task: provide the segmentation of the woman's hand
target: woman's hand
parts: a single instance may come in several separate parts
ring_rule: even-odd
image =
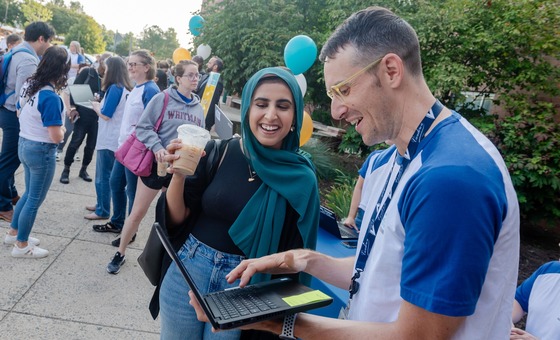
[[[527,332],[518,328],[513,327],[511,330],[510,335],[510,340],[538,340],[538,338]]]
[[[307,267],[306,249],[296,249],[261,257],[262,258],[244,260],[225,277],[230,284],[240,278],[240,287],[246,286],[249,282],[251,277],[257,273],[282,274],[291,274],[305,271]]]
[[[173,168],[173,162],[179,158],[180,156],[178,152],[179,148],[180,150],[182,146],[182,140],[178,138],[171,140],[166,149],[167,153],[163,159],[163,161],[164,161],[168,162],[169,166],[168,168],[168,172],[177,175],[181,174],[179,172],[175,172]],[[206,154],[204,150],[203,151],[201,157],[204,157]],[[180,175],[183,176],[185,175]]]
[[[92,105],[92,109],[99,115],[101,113],[100,108],[100,102],[96,101],[92,101],[94,100],[90,101],[90,102]]]
[[[166,149],[161,149],[154,153],[155,158],[157,162],[165,162],[165,157],[168,153]]]

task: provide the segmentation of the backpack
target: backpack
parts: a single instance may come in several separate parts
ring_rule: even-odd
[[[14,54],[21,52],[25,52],[33,55],[33,53],[27,49],[22,48],[15,51],[11,51],[6,53],[0,57],[0,106],[4,105],[6,101],[9,97],[15,93],[15,89],[9,93],[5,93],[7,78],[9,71],[9,65]]]

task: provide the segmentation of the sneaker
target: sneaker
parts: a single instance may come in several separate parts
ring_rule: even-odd
[[[5,237],[4,240],[4,244],[15,245],[17,240],[17,235],[12,236],[7,232]],[[40,244],[40,240],[36,238],[32,237],[28,237],[28,243],[29,243],[36,246]]]
[[[74,158],[74,161],[78,162],[82,160],[81,159],[77,154]]]
[[[121,255],[121,253],[117,251],[114,256],[110,263],[108,264],[107,268],[107,272],[111,274],[118,274],[122,266],[125,262],[125,255]]]
[[[61,152],[57,151],[55,153],[55,158],[57,162],[61,160]]]
[[[120,246],[120,242],[121,238],[119,237],[117,238],[110,243],[115,247],[119,247]],[[130,242],[128,243],[130,244],[135,241],[137,234],[134,234]]]
[[[49,253],[48,250],[40,248],[28,242],[28,246],[24,248],[20,248],[16,245],[14,245],[12,249],[11,256],[15,258],[42,258],[47,257]]]

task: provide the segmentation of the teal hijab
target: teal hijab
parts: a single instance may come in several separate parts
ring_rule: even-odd
[[[315,249],[319,216],[319,199],[317,182],[312,163],[305,157],[299,154],[300,131],[303,120],[303,99],[301,91],[294,76],[287,70],[277,67],[261,69],[250,78],[243,89],[241,111],[243,149],[250,165],[261,179],[263,183],[249,201],[229,230],[229,234],[236,245],[250,258],[256,258],[278,252],[278,246],[284,223],[288,203],[299,215],[297,226],[303,241],[303,248]],[[290,131],[284,139],[281,149],[277,150],[261,145],[251,131],[248,117],[253,95],[261,78],[275,76],[284,81],[292,93],[295,106],[294,131]],[[270,279],[269,274],[257,274],[252,279],[252,284]],[[305,283],[310,284],[310,277],[304,274],[300,279]]]

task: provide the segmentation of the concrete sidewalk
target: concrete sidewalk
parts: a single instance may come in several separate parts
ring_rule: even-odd
[[[70,184],[63,185],[58,181],[64,164],[60,160],[46,200],[40,208],[31,234],[41,240],[41,246],[51,252],[45,259],[19,259],[10,257],[11,246],[3,244],[4,235],[10,224],[0,220],[0,230],[2,237],[0,257],[0,339],[159,339],[160,326],[158,320],[154,321],[149,314],[148,305],[154,289],[144,275],[136,260],[144,245],[154,218],[154,208],[150,209],[140,226],[137,240],[130,245],[126,255],[127,261],[118,275],[107,274],[106,267],[117,249],[110,244],[116,234],[93,232],[92,225],[105,221],[88,221],[82,217],[88,213],[84,206],[95,204],[96,198],[94,183],[87,183],[77,176],[82,162],[75,162],[71,167]],[[23,167],[16,172],[16,185],[21,196],[25,190]],[[95,157],[88,170],[91,176],[95,177]],[[84,157],[81,149],[77,155]]]
[[[144,275],[136,260],[144,246],[154,219],[155,200],[140,226],[137,240],[130,245],[126,253],[126,262],[118,275],[107,274],[106,267],[117,249],[109,243],[116,237],[111,233],[97,233],[92,230],[92,225],[104,223],[104,221],[88,221],[82,217],[88,213],[84,206],[96,204],[95,183],[87,183],[77,176],[82,162],[73,162],[70,175],[70,184],[60,184],[59,179],[64,165],[62,159],[57,164],[54,178],[46,199],[39,210],[31,235],[41,240],[40,247],[50,250],[49,256],[43,259],[18,259],[10,257],[11,246],[3,244],[3,238],[10,224],[0,219],[0,231],[2,238],[0,258],[0,339],[159,339],[160,328],[159,321],[151,318],[148,307],[154,288]],[[16,173],[16,186],[21,196],[25,190],[23,169],[21,166]],[[239,110],[228,107],[222,103],[221,107],[232,121],[240,121]],[[95,157],[87,169],[91,177],[95,177]],[[77,153],[83,160],[83,149]]]

